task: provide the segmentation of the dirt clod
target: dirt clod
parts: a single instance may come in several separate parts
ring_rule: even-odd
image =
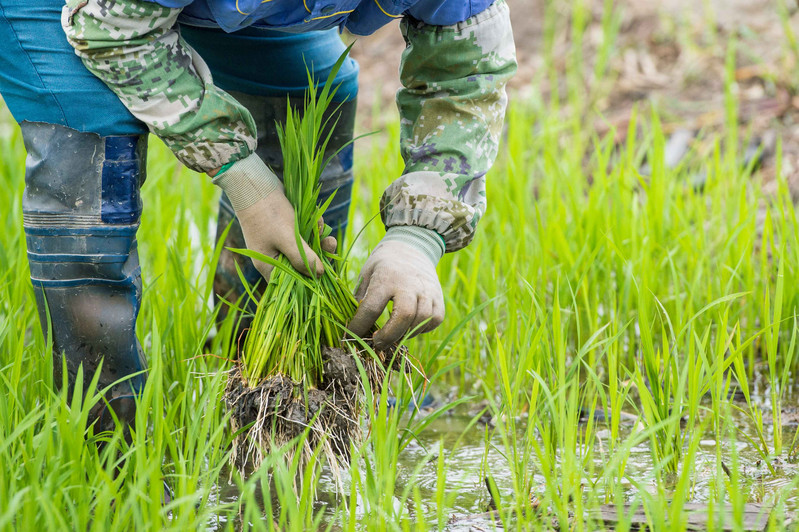
[[[367,353],[354,353],[344,349],[325,347],[323,351],[323,372],[320,387],[305,390],[302,382],[294,382],[284,375],[276,375],[265,379],[255,387],[249,387],[238,366],[229,377],[224,398],[227,407],[231,414],[231,424],[234,432],[242,432],[234,439],[233,462],[241,469],[259,466],[264,456],[272,450],[283,446],[307,430],[307,436],[295,451],[299,451],[303,460],[310,459],[315,449],[321,444],[323,453],[334,468],[349,461],[351,444],[359,442],[361,437],[359,419],[366,399],[359,369],[355,357],[359,358],[373,393],[379,394],[385,378],[384,362],[388,357],[383,353],[378,353],[379,362]],[[398,366],[397,359],[404,358],[404,352],[399,352],[399,356],[394,356],[394,366]]]

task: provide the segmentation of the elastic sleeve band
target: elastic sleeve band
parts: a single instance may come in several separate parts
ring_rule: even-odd
[[[223,165],[219,171],[217,176],[214,177],[217,177],[221,174],[225,172],[235,164],[235,160],[234,162],[230,162]]]
[[[385,241],[396,241],[403,242],[413,247],[422,253],[432,262],[435,267],[445,252],[445,246],[443,238],[433,230],[417,226],[394,226],[389,228],[382,240]]]
[[[234,163],[228,168],[218,174],[212,179],[213,183],[224,190],[234,210],[238,212],[251,206],[276,190],[282,190],[282,184],[278,178],[255,153]]]

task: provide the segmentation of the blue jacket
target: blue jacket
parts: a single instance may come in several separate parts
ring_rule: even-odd
[[[250,26],[293,32],[302,32],[327,29],[334,27],[344,27],[356,35],[369,35],[392,20],[406,14],[425,23],[435,25],[453,25],[487,9],[495,0],[148,0],[169,8],[183,8],[179,21],[186,24],[207,27],[218,27],[229,33]]]

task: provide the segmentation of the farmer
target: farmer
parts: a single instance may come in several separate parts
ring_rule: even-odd
[[[435,266],[445,251],[456,251],[469,243],[486,205],[484,177],[496,157],[506,102],[504,86],[517,67],[506,0],[66,0],[0,0],[0,93],[20,126],[28,154],[23,210],[30,269],[43,328],[51,322],[57,385],[64,355],[70,383],[81,365],[90,375],[103,359],[100,388],[135,374],[112,388],[107,402],[124,422],[134,414],[134,397],[143,387],[145,363],[134,329],[142,295],[136,236],[142,210],[140,188],[144,182],[148,131],[158,135],[184,165],[209,176],[223,191],[219,206],[218,235],[234,220],[226,245],[247,248],[273,257],[283,253],[299,271],[309,274],[295,240],[293,211],[281,187],[282,160],[274,123],[285,118],[287,96],[301,103],[309,68],[317,80],[325,80],[344,47],[338,33],[342,27],[357,35],[367,35],[399,16],[406,45],[401,68],[402,88],[397,97],[401,118],[401,150],[406,164],[403,176],[369,176],[391,183],[381,199],[381,216],[388,231],[364,265],[357,294],[361,306],[349,326],[355,334],[365,335],[391,300],[392,316],[373,340],[379,346],[390,344],[421,325],[422,332],[436,328],[444,318],[444,301]],[[346,225],[352,185],[352,147],[348,144],[333,160],[322,176],[322,200],[337,190],[325,220],[337,232]],[[331,154],[353,138],[358,63],[348,58],[336,76],[338,102]],[[238,260],[250,282],[269,277],[270,266],[225,251],[219,265],[214,286],[216,296],[235,302],[243,292],[234,266]],[[311,268],[320,271],[320,259],[302,242]],[[98,406],[101,428],[111,427],[105,404]]]

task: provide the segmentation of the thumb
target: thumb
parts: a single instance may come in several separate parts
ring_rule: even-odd
[[[321,276],[324,272],[323,264],[319,257],[314,252],[305,241],[300,239],[303,252],[302,254],[294,241],[280,251],[287,257],[294,268],[305,276],[314,276],[311,272],[313,269],[315,276]],[[304,253],[307,263],[311,270],[306,266],[306,261],[302,258]]]
[[[354,296],[358,302],[362,301],[366,294],[366,292],[370,282],[372,270],[367,264],[366,266],[362,271],[359,277],[358,284]]]
[[[321,244],[322,250],[332,254],[336,252],[337,248],[337,241],[333,236],[329,236],[322,239]]]

